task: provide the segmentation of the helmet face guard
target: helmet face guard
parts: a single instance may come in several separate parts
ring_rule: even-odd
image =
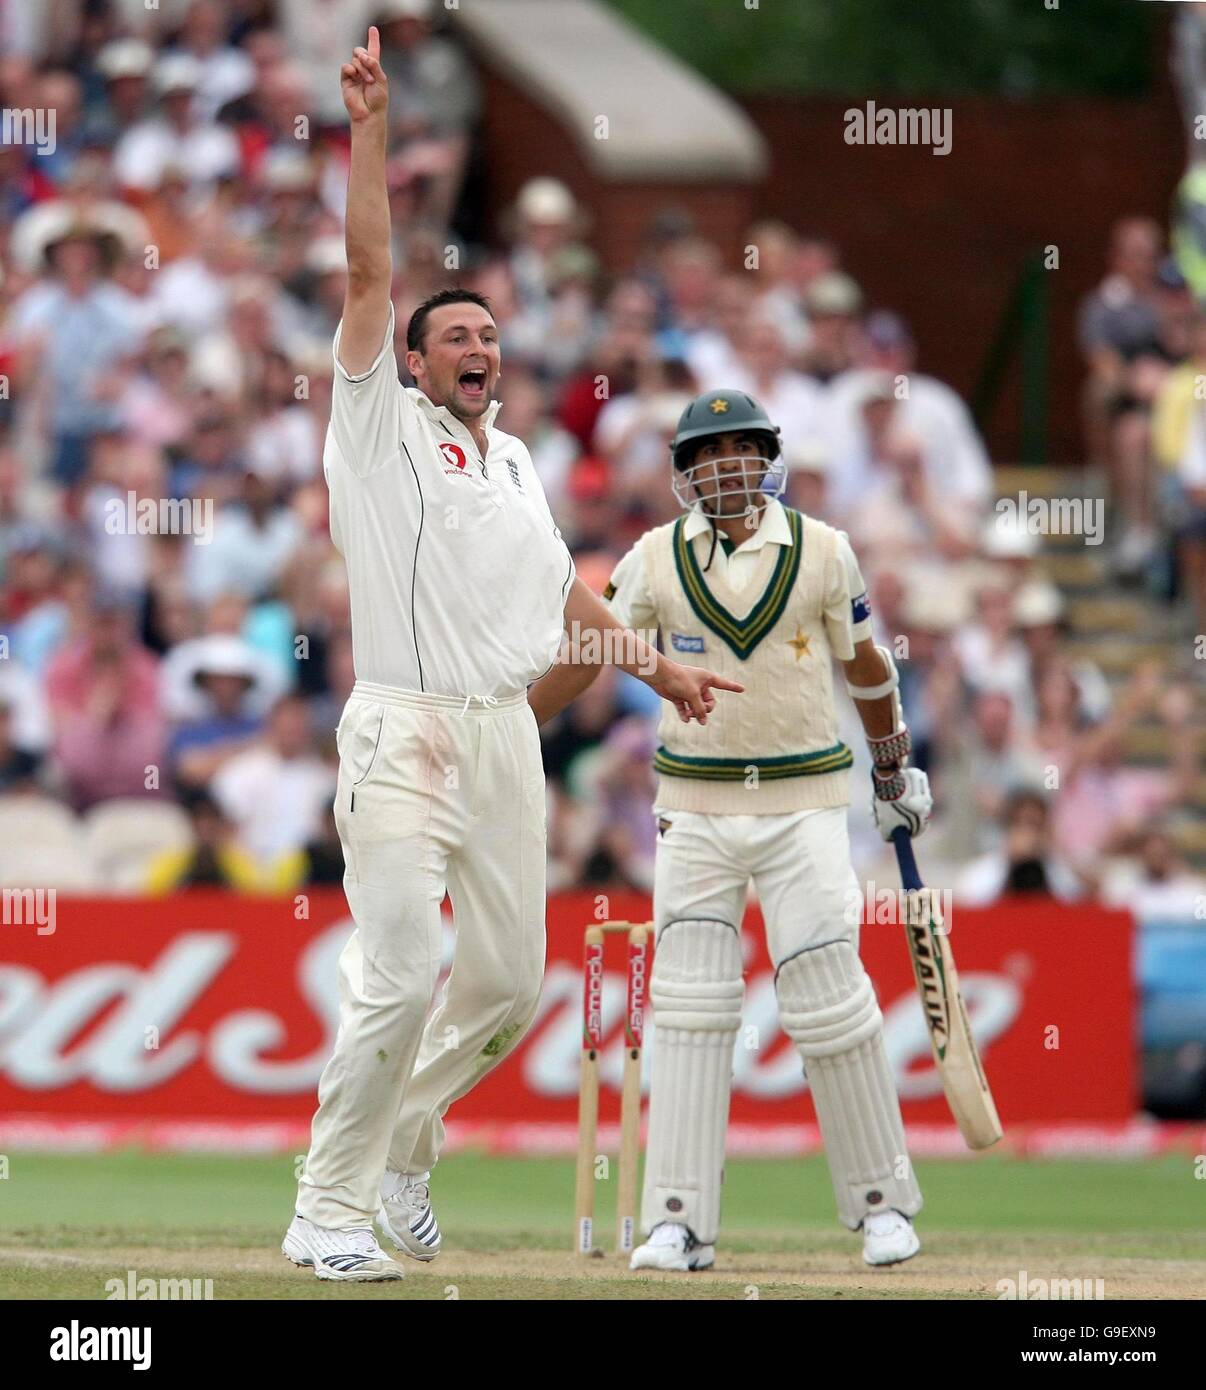
[[[782,459],[779,430],[753,396],[738,390],[720,389],[699,394],[683,411],[670,447],[674,470],[671,488],[680,505],[711,518],[736,516],[761,509],[766,502],[781,495],[786,487],[786,469]],[[701,447],[723,435],[752,437],[756,444],[756,453],[697,461]]]
[[[672,482],[673,493],[683,509],[694,509],[711,518],[739,515],[751,509],[757,510],[768,501],[780,496],[786,487],[786,467],[781,456],[772,459],[764,454],[719,457],[675,467]]]

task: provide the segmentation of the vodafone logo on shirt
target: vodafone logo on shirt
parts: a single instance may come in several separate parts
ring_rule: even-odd
[[[467,457],[465,451],[460,445],[450,442],[441,442],[438,447],[446,466],[445,470],[446,474],[454,476],[465,469],[467,464]]]

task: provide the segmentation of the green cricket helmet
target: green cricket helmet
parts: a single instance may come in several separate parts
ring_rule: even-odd
[[[745,392],[733,390],[716,390],[700,394],[683,411],[670,447],[675,474],[672,485],[676,497],[685,508],[699,507],[709,515],[700,485],[710,479],[718,486],[719,465],[734,460],[714,459],[702,464],[693,463],[702,441],[717,435],[747,432],[756,435],[762,453],[756,456],[741,456],[743,481],[747,492],[776,497],[783,492],[786,482],[786,471],[782,456],[779,428],[773,424],[761,404]]]

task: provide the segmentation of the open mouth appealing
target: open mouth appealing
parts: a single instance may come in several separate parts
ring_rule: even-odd
[[[474,367],[467,369],[461,373],[458,379],[458,384],[463,393],[471,397],[483,397],[486,389],[487,372],[485,368]]]

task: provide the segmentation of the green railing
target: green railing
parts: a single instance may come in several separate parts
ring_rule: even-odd
[[[997,407],[1010,370],[1016,360],[1020,369],[1020,408],[1017,432],[1020,462],[1037,465],[1047,462],[1048,442],[1049,346],[1049,303],[1048,274],[1042,252],[1034,252],[1023,264],[984,360],[972,398],[972,411],[981,432]]]

